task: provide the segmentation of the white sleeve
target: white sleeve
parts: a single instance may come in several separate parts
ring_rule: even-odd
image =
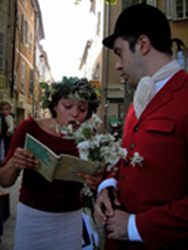
[[[117,180],[114,178],[111,178],[107,179],[103,181],[102,181],[98,187],[98,195],[102,190],[103,189],[107,187],[112,186],[117,190]]]
[[[8,126],[8,131],[12,133],[13,135],[14,129],[14,120],[12,116],[10,115],[6,116],[5,115],[5,120]]]
[[[136,241],[143,242],[143,241],[140,235],[136,226],[136,222],[135,220],[136,216],[133,214],[132,213],[129,217],[128,224],[128,237],[130,241]]]
[[[140,236],[136,226],[135,217],[137,217],[133,214],[132,213],[129,217],[128,224],[128,237],[130,241],[138,241],[143,242],[142,238]],[[111,186],[113,186],[117,191],[117,180],[114,178],[111,178],[107,179],[101,182],[101,183],[98,187],[98,194],[105,188]]]

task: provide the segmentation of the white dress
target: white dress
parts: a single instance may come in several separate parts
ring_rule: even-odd
[[[76,211],[70,212],[55,213],[38,210],[25,205],[19,201],[17,211],[17,219],[15,235],[15,241],[14,250],[82,250],[82,209]]]

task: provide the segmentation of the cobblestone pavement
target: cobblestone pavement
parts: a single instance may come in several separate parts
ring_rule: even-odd
[[[20,176],[17,180],[17,181],[12,187],[8,188],[4,188],[0,187],[0,191],[4,191],[9,193],[10,212],[10,215],[3,224],[3,233],[2,240],[0,244],[0,250],[13,250],[14,240],[14,233],[16,218],[17,205],[19,189],[21,180],[22,177]]]

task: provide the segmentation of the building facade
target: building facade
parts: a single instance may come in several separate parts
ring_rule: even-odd
[[[40,106],[40,98],[41,92],[39,83],[41,79],[41,63],[45,63],[41,59],[41,54],[45,53],[41,47],[40,42],[44,37],[44,33],[40,8],[39,4],[37,0],[2,0],[0,3],[0,74],[0,100],[8,100],[11,104],[16,117],[16,126],[24,119],[31,116],[36,118],[41,116],[42,112]],[[49,66],[48,69],[50,71]]]

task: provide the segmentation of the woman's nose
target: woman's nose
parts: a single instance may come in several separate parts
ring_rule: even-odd
[[[73,107],[71,111],[71,115],[74,117],[77,117],[79,113],[77,107]]]

